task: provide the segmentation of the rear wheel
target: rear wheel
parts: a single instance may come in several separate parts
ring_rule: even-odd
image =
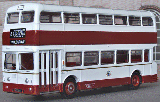
[[[64,98],[68,98],[69,99],[75,97],[75,94],[77,90],[77,88],[75,80],[73,78],[69,78],[65,80],[63,87],[63,91],[62,95]]]
[[[131,77],[131,82],[130,89],[134,89],[135,90],[139,88],[141,81],[141,75],[140,77],[139,73],[133,73]]]

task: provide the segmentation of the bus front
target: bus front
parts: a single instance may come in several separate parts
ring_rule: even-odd
[[[3,81],[3,91],[7,92],[18,93],[30,94],[37,95],[39,94],[38,90],[38,86],[39,82],[38,81],[39,75],[39,71],[36,64],[38,63],[39,65],[38,57],[39,51],[38,53],[37,47],[35,43],[37,38],[36,34],[36,30],[40,29],[39,28],[38,18],[40,13],[39,12],[41,11],[39,11],[42,5],[38,4],[20,4],[22,5],[17,5],[9,8],[6,14],[4,26],[2,38],[3,39],[2,44],[3,42],[2,49],[2,61]]]

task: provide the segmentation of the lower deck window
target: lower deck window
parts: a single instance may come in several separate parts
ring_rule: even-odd
[[[101,63],[102,65],[107,64],[113,64],[114,62],[114,51],[102,51],[101,54]]]
[[[149,62],[149,50],[147,49],[145,50],[144,51],[144,62]]]
[[[5,56],[4,69],[6,69],[15,70],[16,68],[16,54],[5,54]]]
[[[81,66],[82,62],[82,53],[80,52],[67,52],[66,55],[66,67],[80,66]]]
[[[20,56],[20,60],[21,58],[20,63],[20,70],[33,70],[34,69],[33,58],[33,53],[21,53]]]
[[[124,50],[117,50],[117,61],[118,65],[120,63],[128,63],[129,61],[129,53],[128,52],[130,51]]]
[[[99,63],[99,52],[98,51],[94,51],[92,52],[84,52],[84,64],[85,66],[94,65],[98,65]]]
[[[142,50],[132,50],[131,53],[131,63],[142,62]]]

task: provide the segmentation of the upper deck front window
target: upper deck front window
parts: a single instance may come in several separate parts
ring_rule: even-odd
[[[22,23],[27,23],[35,21],[34,20],[34,11],[24,11],[23,13],[22,11],[21,22]]]
[[[7,21],[7,25],[8,24],[18,23],[19,19],[19,13],[18,12],[14,12],[12,13],[8,13]]]

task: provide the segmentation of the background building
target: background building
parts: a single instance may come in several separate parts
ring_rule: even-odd
[[[0,71],[1,69],[2,61],[1,62],[2,57],[1,59],[2,52],[1,54],[2,44],[2,35],[4,19],[6,11],[9,7],[19,4],[24,3],[28,3],[32,2],[36,3],[49,4],[61,5],[78,6],[93,7],[100,8],[115,9],[132,10],[147,10],[151,11],[156,15],[157,27],[158,34],[157,35],[158,46],[155,48],[154,49],[154,60],[156,60],[158,64],[159,62],[160,64],[160,0],[51,0],[53,1],[45,0],[26,0],[28,1],[20,0],[0,0]],[[1,70],[0,72],[0,81],[2,81],[2,72]]]

